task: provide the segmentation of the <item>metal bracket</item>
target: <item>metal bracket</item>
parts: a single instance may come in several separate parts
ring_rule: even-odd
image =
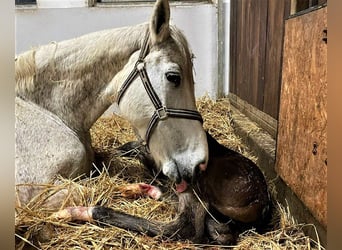
[[[165,106],[162,107],[156,110],[157,115],[160,120],[163,120],[167,118],[168,117],[168,113]]]

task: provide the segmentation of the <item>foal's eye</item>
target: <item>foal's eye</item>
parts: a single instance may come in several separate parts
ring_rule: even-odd
[[[180,85],[181,81],[181,77],[179,73],[177,72],[167,72],[165,75],[168,81],[174,84],[176,88],[177,87]]]

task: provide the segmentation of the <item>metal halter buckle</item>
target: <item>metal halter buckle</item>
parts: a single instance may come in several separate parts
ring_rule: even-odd
[[[136,65],[137,70],[140,71],[145,67],[144,61],[138,61]]]
[[[162,107],[158,109],[156,109],[156,113],[159,119],[162,120],[166,119],[168,116],[168,114],[165,106]]]

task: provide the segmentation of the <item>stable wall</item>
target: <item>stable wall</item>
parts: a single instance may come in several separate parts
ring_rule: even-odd
[[[65,40],[91,32],[99,30],[132,25],[148,21],[152,11],[153,4],[149,3],[134,5],[131,4],[106,7],[96,6],[98,7],[77,6],[76,2],[67,6],[66,3],[58,5],[56,1],[38,1],[38,6],[27,8],[18,7],[15,12],[16,38],[16,53],[18,54],[31,48],[51,42]],[[200,97],[208,93],[211,98],[216,99],[219,92],[217,83],[218,79],[218,41],[217,6],[214,4],[194,2],[193,4],[171,4],[171,22],[179,27],[185,34],[192,50],[195,55],[194,64],[195,89],[196,97]],[[224,92],[229,93],[226,86]]]

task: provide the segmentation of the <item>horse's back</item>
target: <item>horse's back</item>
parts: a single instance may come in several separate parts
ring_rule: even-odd
[[[17,97],[15,100],[15,123],[16,129],[15,133],[16,147],[15,160],[16,168],[15,172],[16,184],[33,183],[51,183],[58,174],[64,177],[74,177],[90,171],[91,162],[88,158],[86,146],[81,142],[79,137],[56,116],[32,103],[23,100]]]

